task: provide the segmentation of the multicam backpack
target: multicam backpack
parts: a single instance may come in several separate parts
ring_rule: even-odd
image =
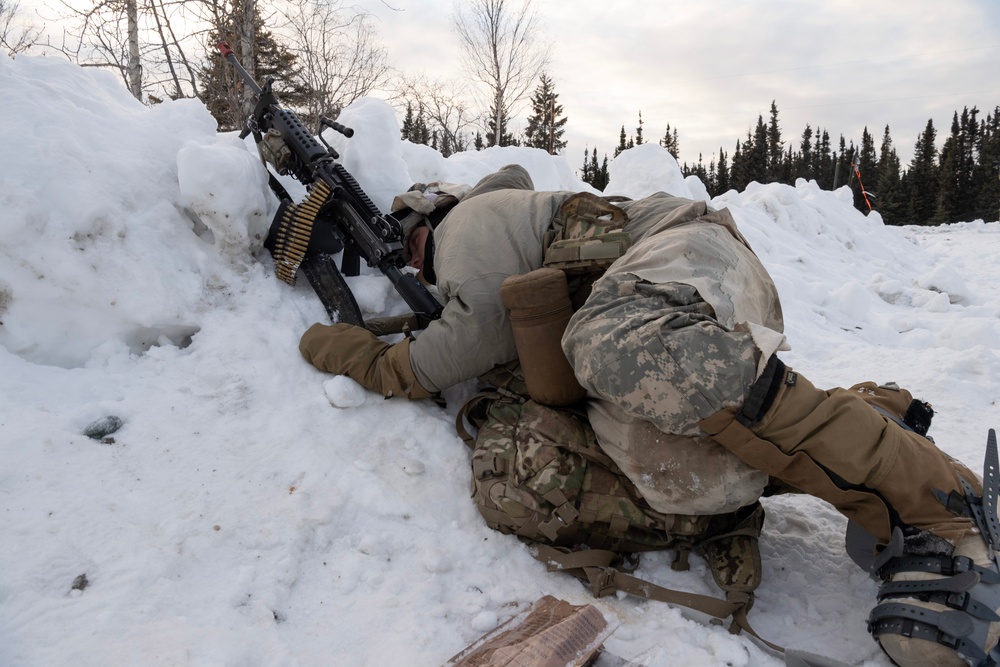
[[[478,508],[491,528],[529,540],[562,547],[586,547],[621,552],[637,552],[674,548],[683,535],[696,535],[706,530],[708,517],[663,514],[649,507],[611,459],[599,449],[593,430],[584,417],[570,409],[555,409],[513,394],[485,391],[466,404],[466,414],[479,429],[472,450],[472,494]]]
[[[727,600],[666,589],[628,574],[639,563],[634,554],[656,550],[676,549],[674,569],[687,569],[687,556],[693,547],[709,559],[711,554],[700,548],[716,539],[748,531],[747,520],[762,520],[762,514],[749,517],[740,515],[696,516],[666,514],[653,510],[639,494],[633,484],[600,449],[586,416],[573,409],[548,407],[526,397],[526,391],[516,361],[480,378],[491,387],[470,398],[459,412],[456,425],[459,434],[472,450],[471,497],[489,526],[505,534],[514,534],[532,546],[534,555],[552,570],[563,570],[588,583],[596,597],[619,591],[693,608],[721,619],[733,617],[734,628],[756,635],[744,616],[752,601],[752,591],[727,591]],[[473,437],[464,426],[465,419],[479,431]]]

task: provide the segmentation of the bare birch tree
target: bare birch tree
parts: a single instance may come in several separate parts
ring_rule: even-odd
[[[465,4],[456,4],[453,26],[459,38],[463,53],[463,65],[469,76],[483,86],[484,104],[489,110],[486,126],[489,145],[506,145],[511,142],[507,130],[508,122],[521,108],[532,86],[549,62],[549,49],[540,37],[540,27],[530,0],[522,0],[519,4],[512,0],[473,0]]]
[[[287,23],[282,29],[290,35],[289,51],[297,56],[296,66],[302,82],[311,92],[303,111],[304,121],[312,127],[324,116],[334,117],[347,105],[356,99],[386,85],[393,74],[387,60],[387,51],[380,43],[370,15],[354,7],[346,7],[341,0],[292,0],[286,13]]]
[[[88,7],[62,0],[67,16],[75,25],[64,33],[61,44],[46,45],[82,66],[110,68],[119,72],[126,87],[137,99],[157,101],[161,96],[182,97],[196,95],[198,90],[195,69],[186,52],[197,46],[193,33],[178,35],[174,29],[174,22],[182,23],[190,29],[196,19],[187,9],[184,0],[98,0]]]
[[[139,51],[138,22],[138,12],[135,0],[125,0],[125,5],[127,20],[127,30],[128,56],[126,70],[129,90],[138,100],[142,101],[142,79],[141,74],[142,70],[140,62]]]

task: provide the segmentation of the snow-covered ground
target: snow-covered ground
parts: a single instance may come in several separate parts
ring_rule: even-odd
[[[293,289],[278,281],[260,244],[276,206],[257,157],[234,135],[216,135],[214,121],[201,104],[187,99],[148,109],[130,97],[111,74],[78,68],[56,58],[0,57],[0,449],[0,664],[16,666],[221,666],[244,667],[438,665],[546,593],[579,604],[593,601],[617,628],[606,644],[610,652],[646,665],[780,665],[782,659],[696,615],[658,602],[615,597],[596,600],[572,577],[546,573],[517,540],[488,530],[468,497],[468,452],[454,432],[454,413],[471,386],[450,389],[446,410],[427,402],[388,401],[309,367],[296,350],[300,333],[326,313],[304,280]],[[827,192],[802,181],[794,186],[756,184],[710,202],[730,210],[780,288],[792,350],[782,358],[822,387],[892,379],[932,403],[937,412],[932,433],[941,447],[979,471],[988,427],[1000,426],[1000,223],[978,221],[938,228],[889,228],[852,208],[848,191]],[[805,496],[770,499],[762,546],[765,575],[750,622],[768,640],[861,665],[889,665],[864,629],[876,585],[843,554],[844,518],[820,501]],[[394,112],[382,102],[366,98],[346,109],[339,120],[357,130],[353,140],[331,137],[349,168],[381,208],[416,181],[472,182],[506,163],[524,164],[539,189],[585,189],[565,160],[531,149],[492,149],[444,158],[427,147],[400,142]],[[657,190],[698,198],[705,192],[658,146],[642,145],[613,161],[609,191],[638,197]],[[703,562],[694,556],[690,572],[673,572],[666,553],[645,555],[639,575],[666,586],[718,596]],[[382,275],[367,272],[349,281],[366,316],[399,313],[405,308]],[[109,415],[122,419],[123,427],[103,442],[83,435],[86,426]]]

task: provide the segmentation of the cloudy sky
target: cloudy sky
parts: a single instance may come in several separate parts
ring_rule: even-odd
[[[776,102],[784,140],[797,146],[806,124],[827,130],[836,144],[841,134],[859,144],[866,125],[878,143],[887,124],[904,165],[911,160],[914,140],[931,118],[940,132],[948,133],[954,111],[974,106],[985,112],[1000,104],[1000,2],[993,0],[690,0],[534,0],[552,51],[551,75],[568,119],[566,157],[577,167],[587,145],[612,155],[622,124],[633,135],[641,110],[646,140],[662,138],[668,124],[679,131],[681,161],[696,162],[701,151],[707,163],[722,148],[731,156],[737,140],[742,139],[761,114],[767,120],[772,99]],[[457,77],[458,42],[449,25],[455,0],[385,0],[365,3],[380,20],[382,36],[395,67],[432,76]]]

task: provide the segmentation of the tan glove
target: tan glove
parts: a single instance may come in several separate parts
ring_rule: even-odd
[[[328,326],[317,323],[310,327],[301,338],[299,348],[304,358],[318,369],[336,374],[347,375],[367,389],[381,393],[384,397],[403,396],[412,399],[428,398],[433,395],[418,382],[412,370],[409,354],[409,337],[398,344],[385,343],[365,328],[349,324],[341,323]]]

